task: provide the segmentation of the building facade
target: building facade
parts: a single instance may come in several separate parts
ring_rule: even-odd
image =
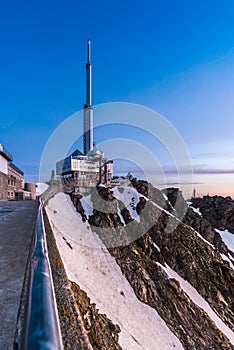
[[[2,144],[0,144],[0,200],[3,201],[8,199],[8,162],[13,160],[13,159],[10,153],[4,148]]]
[[[71,183],[74,187],[85,188],[96,187],[98,183],[102,183],[106,185],[110,182],[113,175],[113,161],[108,161],[104,157],[104,153],[94,147],[92,151],[89,152],[89,155],[85,155],[78,150],[74,152],[68,157],[56,163],[56,174],[63,178],[63,183]]]
[[[24,173],[17,167],[11,162],[9,163],[8,164],[8,181],[7,192],[7,196],[9,200],[13,200],[17,198],[16,193],[20,191],[23,191],[24,187]]]
[[[24,200],[25,198],[24,194],[24,196],[18,195],[24,192],[24,174],[17,166],[12,163],[13,159],[12,155],[4,148],[2,144],[0,144],[0,200],[2,201],[20,199],[22,196]]]

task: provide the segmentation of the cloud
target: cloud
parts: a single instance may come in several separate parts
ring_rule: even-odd
[[[194,168],[193,170],[193,174],[198,175],[217,175],[222,174],[220,175],[230,174],[234,174],[234,169],[219,169],[205,168],[207,169],[201,168]]]
[[[204,165],[196,165],[198,166],[194,166],[193,169],[192,174],[195,175],[215,175],[224,174],[222,175],[229,174],[234,174],[234,168],[232,169],[217,168],[207,167]],[[164,174],[167,175],[178,175],[176,168],[164,168]],[[180,174],[183,175],[190,174],[190,169],[185,168],[183,169],[182,167],[182,171],[180,168]]]
[[[166,186],[164,185],[170,186],[174,186],[189,185],[201,185],[205,184],[202,182],[166,182],[166,184],[164,183],[160,183],[157,185],[162,186]]]

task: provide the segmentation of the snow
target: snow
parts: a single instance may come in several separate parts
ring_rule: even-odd
[[[119,342],[124,350],[136,350],[141,349],[145,350],[158,349],[183,349],[182,344],[170,330],[162,319],[154,309],[143,303],[138,300],[132,288],[113,257],[109,253],[97,235],[91,231],[87,222],[83,222],[79,214],[72,207],[71,198],[63,193],[59,193],[55,197],[50,199],[46,207],[46,210],[54,232],[57,244],[69,279],[76,282],[88,295],[91,299],[91,303],[95,303],[100,312],[105,314],[115,323],[119,324],[121,331],[119,337]],[[134,196],[134,204],[136,204],[138,198],[136,193],[130,189],[130,193],[126,193],[121,198],[127,202],[127,194],[131,200]],[[70,249],[62,237],[66,236],[73,249]],[[83,245],[80,243],[81,238]]]
[[[124,178],[120,176],[120,177],[117,178],[112,180],[111,182],[113,183],[117,183],[115,184],[119,183],[123,183],[127,181],[126,178]]]
[[[153,243],[154,247],[159,251],[157,252],[161,252],[161,250],[157,244],[155,243]]]
[[[224,254],[220,254],[222,257],[222,259],[229,262],[231,268],[234,269],[234,266],[231,260]]]
[[[216,249],[215,246],[205,239],[200,233],[193,229],[193,230],[197,235],[200,239],[201,239],[207,244],[215,250]]]
[[[52,226],[62,232],[65,237],[75,242],[92,247],[100,247],[100,240],[96,240],[95,237],[91,234],[90,224],[89,226],[88,222],[83,222],[80,214],[78,214],[69,196],[63,193],[59,193],[51,199],[46,207],[47,213],[52,223]],[[102,243],[101,247],[104,245]]]
[[[191,206],[190,207],[193,211],[201,216],[202,216],[202,213],[200,212],[200,208],[195,208]]]
[[[49,186],[47,185],[49,184],[43,183],[37,183],[36,186],[37,186],[36,189],[36,195],[40,195],[45,191],[47,190]]]
[[[117,211],[118,215],[120,219],[124,226],[126,226],[125,220],[124,219],[121,213],[121,211],[119,207],[118,206]]]
[[[176,217],[176,216],[172,214],[167,210],[163,208],[154,202],[155,201],[150,200],[150,204],[151,203],[156,207],[167,214],[169,216],[175,219],[176,221],[181,222],[181,220]],[[144,197],[145,199],[147,198],[145,197]],[[175,210],[174,207],[173,210]],[[148,198],[147,200],[149,200]]]
[[[217,229],[215,229],[217,233],[218,232],[221,236],[224,243],[229,247],[227,248],[233,252],[234,252],[234,234],[230,232],[227,230],[222,231]]]
[[[169,278],[173,278],[177,280],[180,284],[185,293],[189,296],[191,300],[206,312],[211,319],[216,325],[227,337],[234,346],[234,334],[231,329],[227,326],[225,324],[217,315],[206,301],[189,282],[185,280],[181,277],[172,269],[166,264],[166,266],[160,265],[162,264],[157,263],[169,277]]]
[[[140,222],[140,218],[138,214],[137,215],[136,207],[140,200],[140,197],[142,197],[138,192],[137,190],[131,187],[125,186],[120,186],[113,188],[112,191],[115,198],[123,202],[125,206],[129,211],[133,219],[134,219],[138,222]]]
[[[89,196],[83,197],[81,198],[80,201],[85,212],[85,215],[88,217],[93,215],[93,202],[91,200],[91,195],[87,195]]]
[[[165,209],[146,197],[139,194],[137,190],[131,187],[125,186],[118,186],[120,187],[115,187],[112,191],[115,197],[124,203],[128,210],[130,211],[132,218],[140,222],[140,218],[135,209],[134,209],[142,196],[144,198],[148,201],[149,201],[156,207],[167,214],[168,216],[173,217],[176,221],[181,222],[181,220]],[[197,235],[197,236],[214,249],[215,249],[214,245],[213,245],[203,237],[200,233],[193,229],[193,230]],[[199,208],[195,208],[191,207],[194,211],[201,215]],[[166,199],[166,195],[164,195],[165,200]],[[159,247],[156,249],[160,249]],[[122,219],[121,220],[123,223]]]

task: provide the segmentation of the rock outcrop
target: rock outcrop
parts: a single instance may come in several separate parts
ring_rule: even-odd
[[[190,208],[179,191],[174,189],[169,189],[162,192],[146,182],[133,179],[132,185],[141,195],[135,211],[140,215],[140,223],[133,220],[129,211],[124,204],[115,198],[109,189],[99,187],[92,195],[92,201],[94,205],[93,215],[86,217],[92,228],[100,237],[111,253],[115,258],[139,299],[155,309],[165,321],[174,334],[180,339],[185,349],[233,349],[232,345],[227,338],[215,325],[206,312],[193,302],[181,287],[178,281],[167,276],[164,267],[169,266],[184,279],[188,281],[209,304],[226,325],[233,330],[234,318],[234,272],[229,263],[223,260],[219,252],[227,253],[227,247],[217,235],[209,221],[202,218]],[[85,221],[84,211],[80,208],[79,199],[72,200]],[[118,210],[120,210],[126,224],[121,221]]]
[[[204,218],[210,223],[212,227],[222,230],[226,229],[234,233],[234,201],[231,197],[213,196],[205,196],[201,198],[193,198],[192,201],[194,207],[199,208]]]
[[[173,206],[174,207],[177,200],[180,204],[179,207],[182,207],[185,214],[181,217],[182,221],[191,227],[205,238],[209,242],[221,253],[228,254],[228,249],[224,242],[223,242],[221,237],[208,220],[204,218],[204,216],[195,211],[192,207],[190,207],[183,197],[181,191],[176,188],[170,188],[162,191],[167,195],[168,199]],[[201,208],[195,206],[194,208]]]
[[[112,323],[104,314],[100,314],[94,303],[91,304],[90,300],[86,293],[80,289],[80,288],[75,282],[71,282],[72,291],[74,295],[83,320],[86,331],[87,331],[90,342],[94,350],[100,350],[98,349],[109,350],[120,350],[122,349],[118,343],[120,328],[118,325]]]

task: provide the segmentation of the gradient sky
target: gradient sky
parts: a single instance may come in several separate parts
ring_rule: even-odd
[[[122,101],[140,104],[154,109],[167,118],[182,136],[190,153],[194,171],[194,183],[198,194],[221,194],[234,196],[234,117],[234,1],[224,1],[148,0],[122,1],[106,0],[96,1],[26,0],[22,1],[10,0],[1,3],[0,16],[0,40],[1,44],[0,67],[0,124],[1,128],[0,141],[13,155],[15,164],[23,170],[27,181],[36,181],[42,152],[50,135],[60,123],[72,114],[82,109],[85,99],[85,79],[86,45],[88,37],[92,42],[93,84],[93,104]]]

